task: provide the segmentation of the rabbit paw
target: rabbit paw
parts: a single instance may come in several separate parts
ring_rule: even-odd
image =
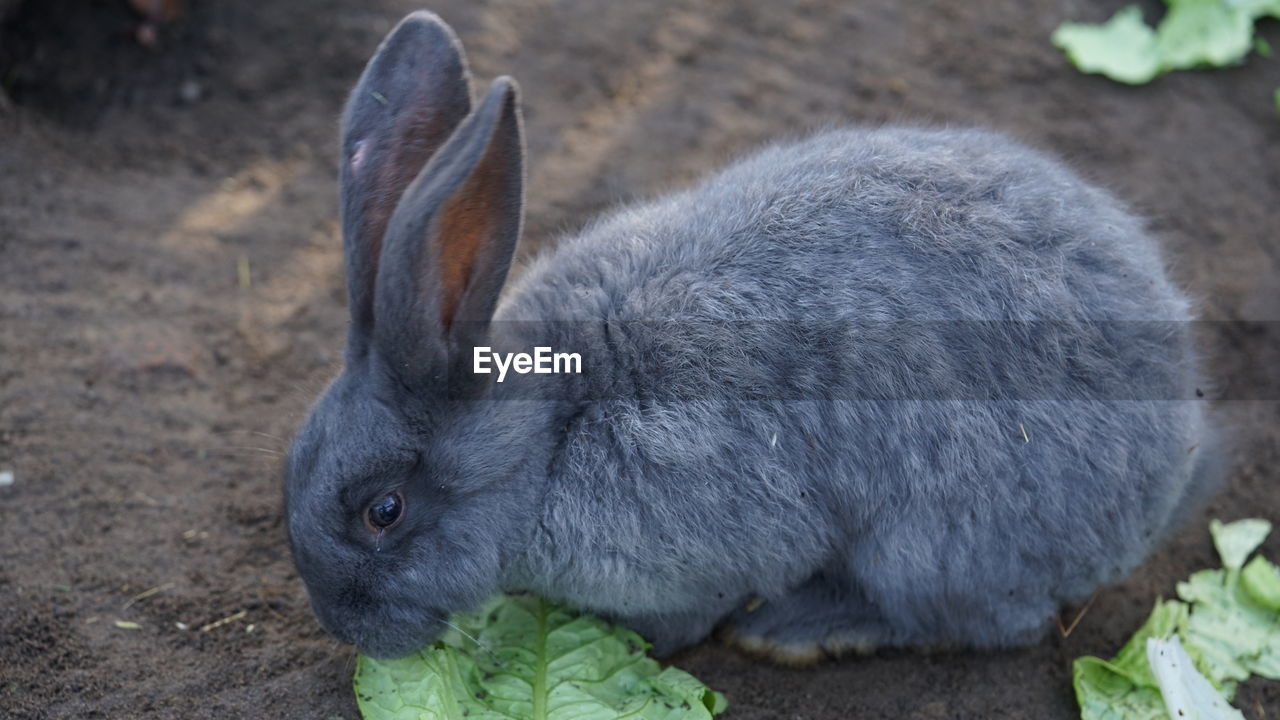
[[[615,622],[628,626],[652,645],[651,652],[655,657],[665,657],[699,642],[709,635],[716,622],[716,616],[702,613],[668,613],[670,614],[633,616],[622,618],[615,618]]]
[[[765,601],[756,600],[732,614],[723,627],[721,637],[728,644],[752,656],[762,657],[783,665],[804,666],[852,653],[869,654],[885,641],[887,633],[874,607],[856,594],[844,592],[815,578],[783,598]]]

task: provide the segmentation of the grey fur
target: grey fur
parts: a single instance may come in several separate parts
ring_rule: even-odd
[[[1190,302],[1170,284],[1154,241],[1117,201],[1048,157],[988,131],[883,128],[834,130],[764,149],[689,190],[614,211],[538,258],[502,296],[493,319],[474,317],[480,333],[463,337],[431,318],[373,333],[369,352],[353,357],[298,432],[286,468],[287,517],[295,556],[320,621],[336,635],[379,657],[409,653],[439,634],[441,617],[500,591],[532,590],[632,625],[665,653],[698,641],[726,620],[744,645],[787,658],[880,646],[1011,646],[1035,641],[1062,603],[1079,601],[1133,569],[1176,519],[1213,488],[1211,435],[1203,406],[1190,395],[1202,383],[1189,334]],[[516,349],[544,345],[584,353],[585,376],[520,376],[499,384],[467,377],[465,362],[474,343]],[[405,521],[376,541],[361,520],[368,503],[396,487],[408,498]],[[456,166],[431,161],[418,180],[456,187]],[[376,295],[405,299],[413,289],[381,268]],[[486,263],[505,271],[515,239],[491,242]],[[519,227],[519,200],[505,204],[495,222]],[[418,365],[387,361],[425,347]],[[1098,387],[1142,389],[1118,399]],[[1051,322],[1054,334],[1031,332],[1035,322]],[[348,262],[362,250],[348,234]],[[401,205],[395,215],[435,211]]]

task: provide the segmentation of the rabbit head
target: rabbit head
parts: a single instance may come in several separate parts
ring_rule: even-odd
[[[341,144],[341,211],[350,316],[344,369],[326,390],[293,440],[285,467],[284,488],[288,531],[295,561],[318,619],[334,635],[377,657],[409,654],[436,637],[447,613],[473,605],[497,589],[501,555],[514,529],[515,505],[529,501],[511,486],[518,429],[486,419],[484,409],[467,408],[485,388],[462,364],[469,349],[485,336],[521,230],[523,146],[516,85],[507,78],[496,79],[473,112],[466,61],[452,32],[432,14],[415,12],[391,31],[367,66],[345,108]]]

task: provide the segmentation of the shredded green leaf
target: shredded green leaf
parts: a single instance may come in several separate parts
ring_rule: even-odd
[[[1264,54],[1270,47],[1254,41],[1254,22],[1263,16],[1280,17],[1280,0],[1166,0],[1167,12],[1155,29],[1143,22],[1141,9],[1136,5],[1125,7],[1104,24],[1065,23],[1052,34],[1052,42],[1064,52],[1072,63],[1083,72],[1102,74],[1116,81],[1131,84],[1143,84],[1166,72],[1199,67],[1223,67],[1240,64],[1253,48]]]
[[[1073,665],[1073,679],[1082,718],[1086,720],[1166,720],[1167,716],[1160,691],[1155,687],[1137,685],[1110,664],[1095,657],[1081,657]]]
[[[1089,656],[1078,658],[1073,665],[1074,684],[1083,720],[1122,720],[1128,718],[1156,718],[1163,720],[1166,716],[1163,699],[1147,659],[1146,642],[1148,638],[1162,639],[1174,635],[1187,623],[1187,604],[1171,601],[1157,601],[1156,607],[1143,625],[1110,662]]]
[[[1270,532],[1272,527],[1269,521],[1257,519],[1240,520],[1227,525],[1215,520],[1211,521],[1210,528],[1214,543],[1226,569],[1231,570],[1238,570],[1243,567],[1245,561],[1262,543]]]
[[[1280,568],[1259,555],[1245,565],[1245,561],[1262,543],[1272,526],[1264,520],[1246,520],[1225,524],[1213,520],[1210,529],[1224,568],[1199,571],[1176,587],[1180,600],[1158,601],[1148,619],[1111,662],[1089,656],[1078,658],[1073,665],[1074,684],[1083,720],[1118,720],[1122,718],[1167,718],[1166,701],[1151,667],[1147,652],[1148,638],[1159,642],[1175,638],[1195,666],[1176,673],[1164,671],[1165,682],[1199,683],[1195,676],[1201,675],[1229,701],[1234,695],[1236,685],[1254,675],[1280,680]],[[1175,688],[1178,703],[1202,694],[1202,686]]]
[[[1280,569],[1262,557],[1255,557],[1252,561],[1245,565],[1241,574],[1241,585],[1250,598],[1261,607],[1280,613]]]
[[[1051,39],[1054,44],[1065,52],[1070,61],[1083,72],[1101,74],[1123,83],[1140,84],[1148,82],[1161,73],[1161,61],[1156,33],[1143,22],[1141,10],[1138,6],[1129,6],[1119,11],[1107,22],[1101,25],[1065,23],[1054,32]]]
[[[498,596],[477,611],[452,618],[456,626],[433,645],[410,657],[387,661],[361,656],[356,663],[355,686],[358,707],[366,720],[599,720],[622,718],[641,720],[706,720],[726,710],[727,700],[687,673],[674,667],[663,668],[645,653],[649,644],[631,631],[532,596]]]
[[[1196,718],[1203,720],[1245,720],[1244,715],[1230,705],[1214,686],[1198,671],[1193,660],[1184,649],[1177,635],[1165,640],[1151,638],[1147,640],[1147,658],[1157,682],[1169,717],[1189,720]]]
[[[1158,50],[1163,70],[1185,69],[1205,66],[1221,67],[1239,64],[1252,48],[1253,18],[1248,11],[1221,0],[1181,0],[1171,5],[1157,28]]]

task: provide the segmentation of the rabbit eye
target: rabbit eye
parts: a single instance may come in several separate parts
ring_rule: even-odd
[[[397,524],[403,515],[404,503],[403,496],[398,492],[392,492],[376,500],[368,509],[366,519],[370,527],[376,531],[383,531]]]

